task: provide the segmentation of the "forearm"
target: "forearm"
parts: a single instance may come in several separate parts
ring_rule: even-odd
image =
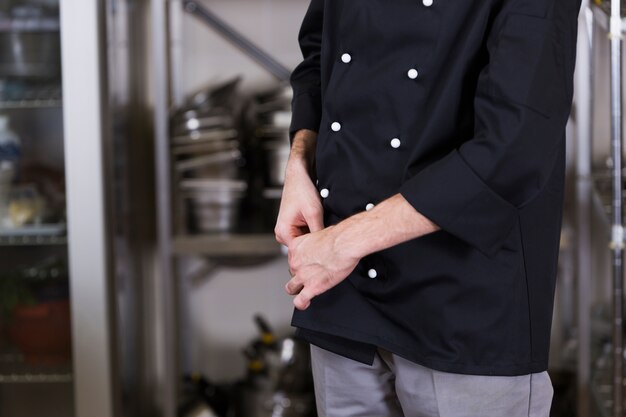
[[[304,168],[311,177],[313,173],[315,165],[315,158],[317,137],[317,133],[311,130],[305,129],[300,129],[295,135],[293,141],[287,166],[287,171],[295,169],[299,170]]]
[[[405,199],[401,194],[397,194],[379,203],[370,210],[358,213],[340,222],[333,227],[333,233],[335,237],[336,250],[341,251],[354,258],[361,258],[371,253],[391,247],[408,240],[439,230],[439,226],[415,210]]]

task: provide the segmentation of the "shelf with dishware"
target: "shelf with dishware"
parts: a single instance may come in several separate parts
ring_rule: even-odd
[[[0,383],[70,382],[72,378],[71,365],[71,351],[69,285],[67,263],[64,257],[53,256],[41,261],[20,266],[9,271],[0,271]]]
[[[251,256],[274,256],[283,253],[282,245],[277,242],[273,234],[267,233],[259,234],[216,234],[194,235],[183,235],[174,237],[173,242],[173,253],[180,255],[200,255],[220,257]]]
[[[269,256],[282,253],[280,246],[275,240],[273,228],[278,211],[289,147],[287,132],[290,120],[291,89],[283,86],[258,93],[251,97],[241,95],[237,89],[242,77],[236,76],[217,84],[211,85],[191,95],[182,107],[171,112],[170,153],[171,157],[175,228],[172,247],[174,254],[200,254],[206,256],[225,257],[264,255]]]
[[[61,86],[59,82],[45,80],[43,81],[25,80],[6,78],[8,79],[0,79],[0,110],[6,110],[60,108],[62,107],[62,97]]]
[[[31,363],[17,350],[10,348],[5,348],[0,350],[0,384],[31,383],[70,383],[73,379],[71,365],[70,361],[58,364]]]
[[[40,99],[28,99],[24,100],[12,100],[0,101],[0,110],[32,109],[51,108],[58,108],[62,107],[62,101],[55,99],[44,100]]]
[[[29,31],[38,32],[59,31],[60,27],[58,16],[50,15],[45,16],[39,8],[35,9],[22,6],[17,12],[17,16],[0,16],[0,32],[8,32]]]
[[[49,224],[40,224],[26,225],[21,227],[7,228],[0,228],[0,246],[27,246],[50,245],[63,245],[67,244],[66,227],[65,223],[51,223]]]
[[[50,188],[50,184],[55,183],[42,181],[24,184],[14,184],[14,175],[12,171],[12,167],[6,160],[0,162],[0,246],[28,246],[65,245],[67,241],[66,233],[67,229],[64,219],[63,192],[62,188]],[[39,190],[46,189],[46,193]]]

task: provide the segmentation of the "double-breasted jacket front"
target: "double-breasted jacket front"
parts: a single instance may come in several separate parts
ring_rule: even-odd
[[[372,363],[377,345],[423,365],[444,371],[473,374],[516,375],[546,370],[561,227],[565,164],[565,128],[571,109],[579,0],[311,0],[298,36],[303,58],[289,79],[294,90],[290,138],[302,127],[318,132],[315,159],[315,180],[322,202],[326,226],[370,208],[398,192],[418,211],[440,226],[440,230],[364,257],[344,282],[314,299],[307,310],[294,312],[292,323],[309,341],[365,363]]]

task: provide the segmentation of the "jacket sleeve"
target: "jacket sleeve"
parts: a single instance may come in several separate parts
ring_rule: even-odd
[[[296,131],[305,128],[318,132],[321,116],[321,96],[320,63],[324,0],[311,0],[299,31],[298,40],[303,59],[291,73],[290,81],[293,91],[293,96],[291,104],[292,114],[289,130],[289,139],[291,144]]]
[[[459,145],[450,152],[406,179],[401,185],[399,191],[414,208],[439,226],[489,256],[495,255],[518,220],[518,211],[540,194],[551,176],[560,165],[557,161],[565,146],[565,128],[571,108],[579,0],[553,0],[552,13],[540,17],[504,7],[497,14],[487,36],[486,46],[488,55],[479,73],[473,97],[474,122],[472,136],[459,139]],[[508,4],[520,4],[524,2],[509,1]]]

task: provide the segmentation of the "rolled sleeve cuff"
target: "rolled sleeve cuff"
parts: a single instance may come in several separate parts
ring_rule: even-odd
[[[321,94],[317,91],[303,91],[305,92],[295,93],[292,100],[292,112],[289,130],[289,136],[290,144],[292,144],[296,132],[301,129],[308,129],[316,132],[318,131],[321,119]]]
[[[489,257],[495,255],[517,221],[518,213],[516,207],[494,192],[467,164],[456,149],[443,158],[425,168],[402,184],[399,190],[400,194],[420,213],[448,232],[473,246]]]

